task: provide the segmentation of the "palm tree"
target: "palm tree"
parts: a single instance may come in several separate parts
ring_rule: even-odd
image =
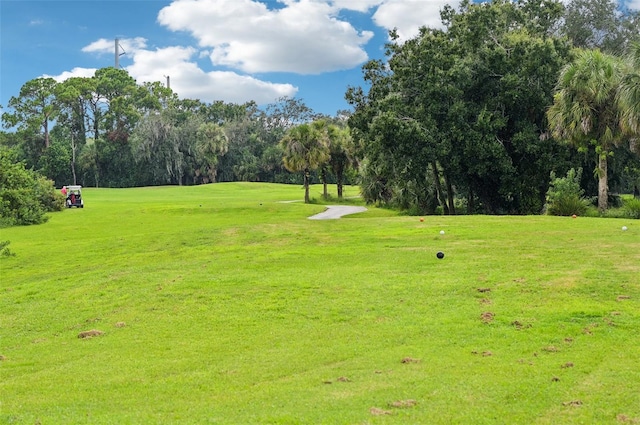
[[[622,80],[618,92],[618,99],[620,110],[620,124],[623,131],[634,139],[635,150],[640,154],[640,145],[636,142],[640,135],[640,43],[632,43],[628,60],[629,69]]]
[[[210,182],[216,182],[217,172],[217,166],[219,161],[219,157],[225,154],[228,150],[229,141],[222,127],[214,123],[209,122],[200,125],[197,132],[196,150],[202,159],[203,166],[201,171],[203,174],[203,180],[205,183]]]
[[[598,210],[603,213],[607,208],[608,189],[607,174],[607,159],[614,145],[620,142],[622,135],[619,126],[619,119],[616,95],[623,71],[622,62],[617,58],[603,53],[598,50],[583,50],[578,52],[576,59],[565,67],[561,72],[554,97],[554,102],[548,111],[547,115],[552,133],[557,139],[566,141],[583,149],[593,144],[598,158],[597,172],[598,176]]]
[[[329,159],[328,140],[324,121],[320,120],[309,124],[307,123],[299,125],[290,129],[280,141],[280,145],[283,149],[284,153],[283,162],[288,171],[295,172],[302,172],[304,181],[305,195],[304,202],[310,203],[309,192],[309,184],[310,172],[316,169],[323,164]]]
[[[336,125],[330,125],[328,128],[328,132],[330,143],[330,158],[329,163],[336,180],[338,198],[342,200],[343,192],[344,174],[347,168],[352,164],[351,155],[351,148],[352,142],[349,130],[347,127],[340,127]]]

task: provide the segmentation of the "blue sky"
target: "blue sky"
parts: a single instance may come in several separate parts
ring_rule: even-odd
[[[128,71],[138,82],[155,81],[166,82],[166,75],[170,77],[171,88],[182,98],[241,103],[252,100],[263,106],[283,96],[300,98],[315,111],[331,115],[349,107],[344,98],[347,86],[363,86],[361,65],[369,59],[383,57],[383,48],[389,29],[396,28],[403,39],[414,37],[421,25],[440,26],[439,11],[445,3],[457,7],[459,0],[148,0],[129,1],[83,0],[70,1],[48,0],[0,0],[0,105],[6,106],[11,96],[18,96],[21,85],[33,78],[48,76],[60,81],[72,76],[92,76],[96,69],[114,65],[114,40],[118,38],[125,53],[120,59],[120,66]],[[626,6],[640,8],[640,0],[629,0]]]
[[[457,4],[448,0],[233,0],[46,1],[1,0],[0,5],[0,105],[6,106],[10,97],[18,95],[21,86],[30,79],[48,75],[59,81],[72,76],[92,76],[96,69],[114,65],[114,40],[118,38],[125,53],[120,59],[120,65],[138,81],[165,81],[168,74],[171,87],[180,97],[198,99],[208,102],[219,100],[236,103],[252,100],[264,105],[284,96],[300,98],[315,111],[331,115],[350,106],[343,99],[347,86],[362,86],[361,65],[369,59],[383,57],[383,48],[389,28],[397,27],[405,38],[415,35],[420,24],[439,25],[439,9],[446,3]]]

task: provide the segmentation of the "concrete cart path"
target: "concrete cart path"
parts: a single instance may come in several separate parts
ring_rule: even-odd
[[[345,215],[354,214],[362,212],[367,211],[367,208],[359,206],[327,206],[327,209],[323,212],[310,217],[308,219],[314,220],[333,219],[337,219]]]

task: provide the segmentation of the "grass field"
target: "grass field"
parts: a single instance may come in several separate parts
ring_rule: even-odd
[[[0,240],[9,240],[13,256],[0,258],[0,424],[640,424],[640,223],[636,220],[534,216],[500,216],[408,217],[377,209],[331,221],[306,220],[324,206],[277,202],[303,198],[300,186],[231,183],[200,186],[127,189],[85,189],[85,208],[54,213],[45,225],[0,229]],[[103,334],[81,339],[79,333],[94,329]],[[358,194],[356,188],[348,188],[346,196]],[[445,259],[437,260],[436,251],[444,251]],[[311,195],[319,197],[317,185]]]

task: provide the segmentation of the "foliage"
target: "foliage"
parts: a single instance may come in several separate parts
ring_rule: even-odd
[[[326,123],[322,119],[308,124],[301,124],[289,129],[280,142],[280,146],[284,152],[283,161],[286,168],[292,172],[302,172],[303,176],[305,193],[304,198],[305,203],[310,203],[309,190],[311,171],[316,170],[328,161],[330,156],[329,148],[330,142],[326,127]]]
[[[539,213],[548,184],[547,175],[565,160],[566,151],[543,136],[546,130],[545,111],[551,101],[557,74],[568,58],[569,48],[567,44],[550,36],[554,24],[561,18],[561,3],[532,1],[514,2],[495,1],[481,4],[463,1],[458,11],[446,6],[441,14],[445,30],[423,28],[419,36],[404,43],[393,42],[388,47],[389,65],[374,60],[363,66],[364,78],[371,86],[367,94],[360,88],[349,88],[346,99],[356,108],[349,121],[356,144],[372,165],[385,161],[388,165],[374,168],[386,172],[387,191],[401,203],[412,202],[424,213],[433,212],[432,199],[450,214],[455,214],[455,199],[460,196],[466,198],[469,211],[476,211],[478,204],[485,213]]]
[[[622,209],[625,216],[631,218],[636,219],[640,219],[640,199],[636,198],[628,198],[623,200],[623,205]]]
[[[25,169],[24,164],[19,162],[14,162],[13,156],[4,150],[0,148],[0,226],[39,224],[49,220],[45,213],[51,211],[61,210],[64,204],[61,198],[57,193],[52,182],[30,170]]]
[[[556,177],[555,173],[551,171],[551,180],[546,199],[546,208],[547,214],[559,216],[584,215],[589,204],[588,200],[584,198],[584,191],[580,186],[582,171],[580,168],[576,170],[572,168],[567,172],[566,177]]]
[[[640,137],[640,41],[631,45],[626,59],[627,71],[622,80],[618,89],[617,97],[620,108],[621,117],[620,118],[622,128],[627,134],[631,136],[632,143],[629,149],[640,155],[640,143],[637,142]]]
[[[41,129],[44,136],[44,147],[49,147],[49,123],[57,117],[59,109],[55,95],[56,82],[53,78],[47,77],[40,77],[27,82],[22,86],[18,97],[12,96],[9,101],[8,106],[15,112],[11,113],[5,112],[2,116],[5,128],[16,127],[20,130],[26,130],[37,134]]]
[[[602,214],[607,208],[608,190],[608,159],[615,145],[620,144],[623,135],[620,129],[618,107],[615,98],[623,73],[622,63],[619,59],[596,50],[578,51],[576,60],[564,67],[559,77],[553,104],[547,113],[552,134],[559,140],[566,141],[584,150],[593,145],[598,162],[597,168],[598,186],[598,208]]]
[[[10,241],[0,241],[0,256],[5,257],[11,257],[16,255],[8,246],[10,245]]]
[[[610,54],[620,54],[633,40],[637,41],[640,33],[640,12],[620,9],[619,3],[613,0],[571,0],[566,6],[563,23],[559,29],[559,33],[569,38],[575,47],[590,49],[599,49]]]

